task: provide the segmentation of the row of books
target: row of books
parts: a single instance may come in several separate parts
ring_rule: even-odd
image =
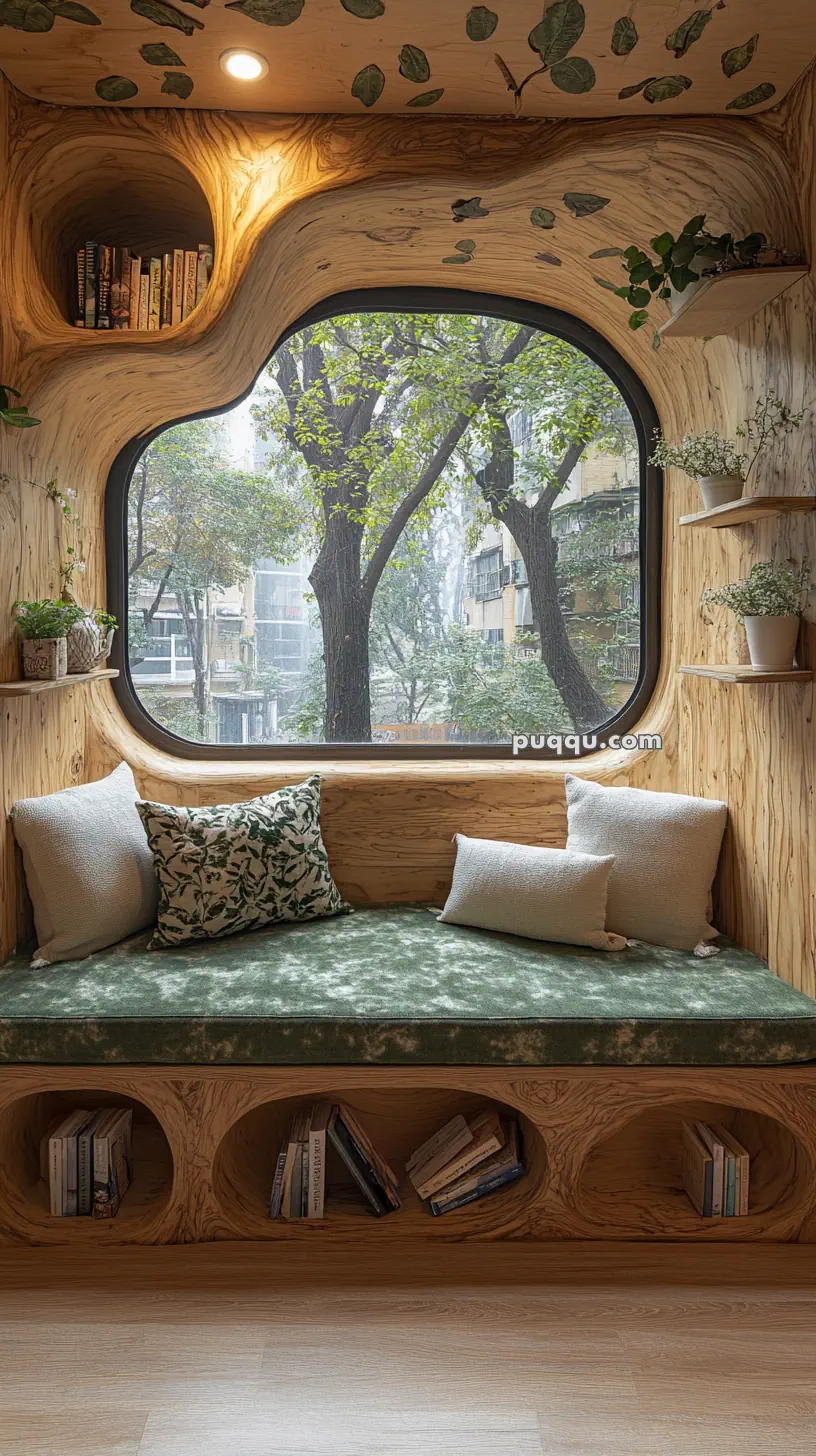
[[[132,1109],[113,1106],[92,1111],[80,1109],[54,1120],[41,1141],[41,1174],[49,1186],[51,1215],[61,1217],[90,1216],[100,1219],[114,1218],[132,1180]]]
[[[270,1201],[270,1218],[323,1218],[325,1207],[327,1150],[333,1147],[374,1214],[381,1217],[401,1207],[396,1175],[377,1151],[356,1117],[346,1105],[323,1100],[295,1113],[287,1141],[280,1150],[276,1165]]]
[[[81,329],[157,330],[181,323],[201,301],[209,283],[213,265],[213,247],[201,242],[195,251],[178,249],[153,257],[141,257],[128,248],[88,241],[76,252],[74,300],[74,324]]]
[[[682,1123],[683,1159],[682,1168],[684,1188],[699,1215],[703,1217],[734,1217],[747,1215],[749,1199],[750,1155],[740,1142],[723,1125],[699,1121]]]
[[[432,1215],[438,1216],[485,1197],[524,1175],[518,1122],[513,1118],[502,1117],[494,1107],[487,1106],[468,1116],[458,1115],[451,1119],[413,1153],[406,1164],[406,1172],[419,1197],[428,1201]]]

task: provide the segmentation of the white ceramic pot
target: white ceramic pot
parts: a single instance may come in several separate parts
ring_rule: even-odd
[[[704,507],[706,510],[740,499],[743,493],[744,481],[740,476],[719,475],[698,478],[698,482]]]
[[[67,675],[67,651],[66,642],[64,638],[23,639],[23,666],[24,678],[28,680],[55,681]]]
[[[746,616],[744,620],[752,668],[765,671],[784,671],[793,669],[800,619],[796,616]]]

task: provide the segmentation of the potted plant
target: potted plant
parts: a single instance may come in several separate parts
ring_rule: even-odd
[[[706,214],[700,214],[690,219],[677,237],[667,230],[651,239],[651,254],[635,244],[621,251],[622,266],[629,279],[629,284],[612,290],[630,304],[634,310],[629,319],[629,327],[636,331],[648,322],[650,305],[654,297],[671,302],[674,311],[687,290],[696,290],[709,278],[725,272],[748,268],[783,265],[800,261],[795,255],[770,247],[764,233],[754,232],[739,240],[730,233],[715,235],[705,230]],[[604,287],[610,287],[604,280],[598,280]]]
[[[787,564],[768,561],[755,563],[747,578],[719,588],[708,588],[703,595],[703,602],[729,607],[745,625],[752,668],[758,671],[786,671],[793,667],[801,613],[812,585],[808,579],[809,565],[806,558],[797,572]]]
[[[118,624],[114,617],[103,611],[91,609],[87,611],[81,609],[81,615],[70,627],[67,637],[67,670],[69,674],[90,672],[99,667],[107,660],[112,648],[114,632]]]
[[[47,600],[19,601],[14,604],[18,629],[23,639],[23,674],[27,680],[57,680],[67,674],[67,654],[66,637],[71,627],[83,614],[82,609],[72,604]]]
[[[772,392],[757,399],[752,416],[737,427],[735,440],[725,439],[712,430],[698,436],[686,436],[676,445],[657,435],[657,444],[649,462],[658,466],[679,468],[698,482],[704,507],[709,509],[741,498],[746,484],[763,450],[769,442],[792,432],[801,426],[806,411],[795,412]],[[750,454],[740,450],[740,442],[747,446]]]

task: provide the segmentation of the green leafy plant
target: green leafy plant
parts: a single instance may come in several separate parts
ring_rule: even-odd
[[[96,623],[103,631],[116,630],[119,624],[116,617],[105,611],[96,609],[92,614]]]
[[[40,424],[40,420],[30,415],[26,406],[12,404],[12,399],[21,400],[21,395],[19,391],[7,385],[0,385],[0,422],[16,428],[30,428]]]
[[[719,588],[708,588],[703,594],[703,603],[726,606],[742,620],[747,616],[798,616],[805,605],[813,583],[809,581],[809,564],[806,558],[797,572],[788,563],[756,562],[746,578]]]
[[[735,440],[725,439],[712,430],[696,436],[686,436],[676,445],[656,435],[657,443],[649,462],[662,468],[672,467],[681,469],[694,480],[709,476],[735,476],[747,481],[761,453],[772,440],[790,434],[801,426],[807,410],[795,412],[776,395],[770,392],[757,400],[751,417],[737,427]],[[738,441],[748,446],[748,454],[741,451]]]
[[[677,237],[666,231],[651,239],[651,253],[633,244],[622,251],[622,266],[629,279],[628,284],[611,290],[633,306],[628,326],[636,331],[649,320],[649,308],[655,296],[663,300],[670,300],[673,292],[681,293],[704,276],[734,269],[756,266],[760,256],[768,247],[767,237],[758,231],[738,240],[730,233],[715,235],[705,230],[706,214],[699,214],[690,219]]]
[[[84,610],[74,604],[54,600],[45,599],[33,601],[18,601],[13,604],[18,628],[24,639],[35,640],[66,637],[71,627],[85,615]]]

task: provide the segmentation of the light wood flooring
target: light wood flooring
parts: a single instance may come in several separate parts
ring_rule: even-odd
[[[94,1255],[63,1250],[27,1249],[0,1254],[0,1452],[23,1456],[482,1456],[791,1456],[816,1452],[816,1250],[803,1247],[702,1247],[568,1244],[528,1247],[407,1246],[375,1257],[352,1248],[330,1256],[285,1246],[220,1245],[111,1250]]]

